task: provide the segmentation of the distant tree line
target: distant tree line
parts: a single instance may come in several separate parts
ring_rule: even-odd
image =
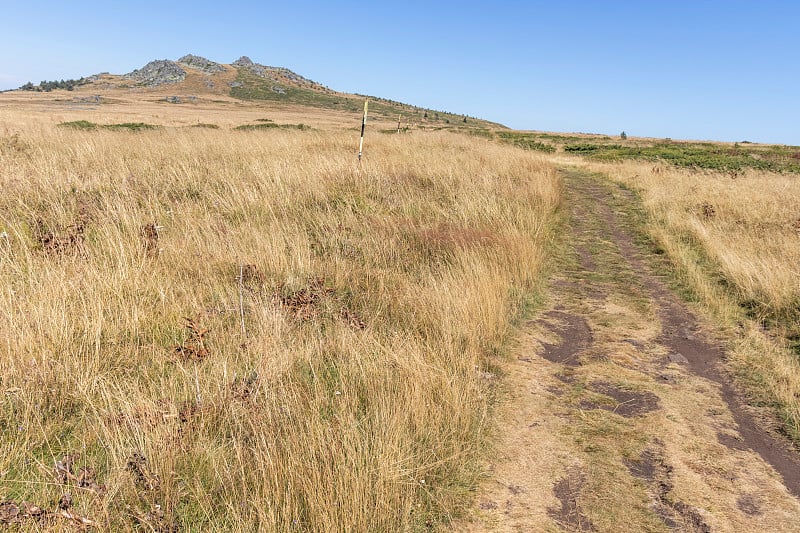
[[[54,89],[64,89],[71,91],[76,87],[90,83],[87,79],[83,77],[77,80],[73,79],[65,80],[42,81],[37,85],[28,82],[19,88],[22,90],[41,92],[48,92]]]

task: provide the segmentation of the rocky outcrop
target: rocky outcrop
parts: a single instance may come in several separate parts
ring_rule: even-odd
[[[153,61],[141,68],[124,75],[124,78],[133,80],[146,87],[158,87],[164,85],[178,83],[185,80],[188,69],[197,70],[210,75],[226,71],[228,67],[199,56],[188,54],[175,61],[167,60],[159,60]],[[291,70],[281,67],[272,67],[253,62],[248,56],[242,56],[231,64],[238,69],[245,69],[260,78],[266,79],[281,85],[296,85],[314,88],[322,88],[322,86],[297,74]],[[207,77],[204,81],[208,88],[213,88],[215,84],[213,79]],[[276,93],[280,91],[273,88]]]
[[[245,68],[258,77],[265,78],[277,82],[284,82],[288,81],[301,85],[321,87],[319,84],[305,78],[286,68],[267,66],[253,62],[248,56],[242,56],[231,64],[235,67]]]
[[[130,79],[140,83],[148,87],[156,87],[167,84],[179,83],[185,79],[186,74],[182,67],[176,62],[169,60],[155,60],[147,64],[141,68],[124,75],[124,78]]]
[[[226,68],[220,64],[199,56],[189,54],[177,59],[179,64],[210,74],[221,72],[225,72]]]
[[[249,57],[245,56],[242,56],[231,64],[234,66],[241,67],[249,67],[254,65],[254,63]]]

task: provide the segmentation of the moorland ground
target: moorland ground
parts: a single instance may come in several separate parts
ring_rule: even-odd
[[[797,178],[792,148],[558,135],[425,124],[395,135],[396,120],[370,122],[363,165],[357,166],[358,112],[241,100],[220,94],[173,106],[157,90],[141,94],[110,92],[97,101],[57,91],[46,94],[7,93],[0,98],[0,350],[3,398],[0,519],[28,529],[95,525],[102,529],[422,530],[432,528],[577,528],[616,531],[623,527],[735,530],[740,527],[783,529],[798,517],[797,503],[773,466],[741,435],[751,421],[763,435],[783,434],[782,450],[798,438],[798,245]],[[687,356],[670,347],[667,331],[701,340],[716,376],[698,375]],[[661,308],[672,301],[668,284],[687,301],[685,324],[669,326]],[[571,362],[546,358],[564,349]]]
[[[561,194],[554,167],[530,152],[447,133],[371,137],[362,166],[356,166],[357,131],[271,128],[249,132],[222,127],[97,128],[26,120],[13,114],[3,116],[0,217],[0,362],[3,390],[2,491],[24,527],[87,520],[103,529],[155,528],[312,531],[417,529],[447,521],[474,484],[490,420],[488,414],[499,359],[535,290]],[[156,122],[139,110],[124,118],[88,117],[93,124]],[[70,493],[69,518],[54,513],[65,493]],[[51,513],[47,518],[30,512],[23,501]]]

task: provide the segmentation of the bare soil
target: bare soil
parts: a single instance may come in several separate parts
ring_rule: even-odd
[[[570,242],[564,243],[563,256],[551,279],[548,305],[521,329],[516,357],[507,365],[508,401],[501,414],[499,445],[486,469],[486,478],[468,519],[454,526],[459,531],[795,531],[800,520],[800,457],[785,438],[769,430],[742,401],[724,370],[725,351],[722,340],[674,294],[658,271],[667,268],[655,255],[635,243],[630,214],[631,195],[600,178],[569,170],[563,172],[568,189]]]
[[[577,529],[581,531],[595,531],[593,524],[581,511],[579,503],[579,495],[586,482],[586,474],[576,468],[574,468],[554,486],[553,490],[561,505],[560,508],[548,510],[548,515],[552,518],[560,525],[568,529]]]

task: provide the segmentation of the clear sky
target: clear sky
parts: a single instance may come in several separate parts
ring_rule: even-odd
[[[169,1],[103,2],[88,0],[5,0],[0,11],[0,89],[16,88],[27,81],[74,78],[103,71],[126,73],[154,59],[175,59],[189,52],[228,64],[243,54],[266,65],[284,66],[336,90],[371,94],[417,105],[494,120],[518,129],[636,135],[661,137],[800,144],[800,1],[613,0],[446,1],[363,2],[295,0],[248,2]]]

